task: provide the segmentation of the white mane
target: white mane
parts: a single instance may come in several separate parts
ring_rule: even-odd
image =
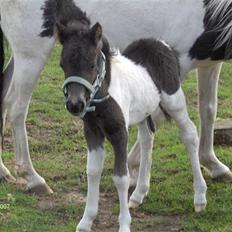
[[[225,44],[227,44],[227,50],[231,55],[232,51],[230,51],[230,43],[232,39],[232,7],[230,8],[231,3],[232,5],[232,0],[211,0],[208,4],[207,8],[212,14],[210,18],[209,26],[214,25],[214,31],[220,31],[221,33],[216,42],[214,50],[215,49],[217,49]]]

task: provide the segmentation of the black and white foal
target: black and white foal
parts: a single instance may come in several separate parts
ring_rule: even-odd
[[[148,191],[150,179],[150,171],[152,159],[153,133],[153,126],[149,116],[155,111],[159,111],[160,104],[177,123],[181,131],[182,137],[190,155],[193,170],[194,184],[194,203],[196,211],[202,211],[206,206],[206,184],[203,178],[200,167],[198,153],[199,142],[196,128],[188,116],[185,99],[179,80],[180,73],[177,55],[165,42],[148,39],[140,40],[131,44],[124,52],[124,56],[120,54],[112,55],[107,40],[102,37],[102,27],[97,23],[91,28],[86,24],[80,24],[70,27],[58,23],[58,32],[63,48],[61,56],[61,65],[65,74],[64,92],[67,100],[66,106],[70,113],[83,119],[85,135],[88,147],[88,160],[87,164],[88,190],[87,201],[84,216],[77,227],[77,231],[91,231],[91,227],[98,210],[99,186],[104,160],[104,152],[103,143],[105,137],[110,141],[114,149],[115,156],[114,173],[113,179],[119,195],[120,207],[119,221],[120,225],[120,232],[129,232],[131,219],[128,206],[135,207],[142,203],[144,197]],[[128,205],[129,175],[127,161],[128,125],[138,124],[141,153],[141,159],[137,186],[131,197]]]

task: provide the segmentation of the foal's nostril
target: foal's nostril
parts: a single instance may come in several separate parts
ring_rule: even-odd
[[[81,101],[77,104],[79,104],[80,113],[81,112],[84,110],[85,104],[85,103]]]
[[[80,101],[74,103],[71,101],[67,101],[66,103],[66,107],[69,112],[73,114],[77,114],[82,112],[84,110],[85,104],[84,102],[80,100]]]
[[[84,109],[84,102],[80,101],[79,102],[74,105],[73,104],[72,111],[74,113],[81,113]]]

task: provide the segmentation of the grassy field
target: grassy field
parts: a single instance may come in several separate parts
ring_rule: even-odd
[[[82,123],[68,114],[64,108],[64,100],[61,89],[63,78],[62,72],[58,66],[59,62],[59,48],[57,45],[48,64],[42,74],[33,96],[29,112],[27,123],[31,156],[36,170],[44,177],[55,192],[52,196],[39,197],[27,194],[23,187],[0,183],[0,202],[9,203],[9,209],[0,209],[0,232],[68,232],[75,231],[76,225],[82,215],[85,203],[85,196],[87,188],[85,169],[86,163],[86,144],[83,136]],[[132,212],[133,219],[132,232],[170,232],[174,231],[201,232],[232,232],[232,185],[213,182],[208,174],[203,172],[208,186],[207,198],[208,202],[207,210],[203,213],[199,214],[194,213],[193,206],[193,200],[192,177],[190,163],[185,149],[179,139],[179,132],[173,123],[167,123],[161,127],[156,136],[153,154],[153,160],[151,184],[151,189],[142,206],[137,210]],[[99,216],[95,222],[93,231],[116,231],[117,225],[118,204],[116,190],[112,181],[112,148],[106,144],[107,156],[101,184],[101,195]],[[232,67],[227,63],[223,69],[220,82],[219,93],[219,103],[218,118],[232,118]],[[196,79],[194,73],[190,73],[188,80],[184,84],[184,89],[187,95],[191,117],[198,125]],[[11,136],[11,131],[8,124],[5,140],[6,144],[3,156],[4,161],[13,173],[15,161]],[[220,159],[232,168],[232,148],[216,146],[216,153]],[[136,128],[130,128],[130,148],[136,137]]]

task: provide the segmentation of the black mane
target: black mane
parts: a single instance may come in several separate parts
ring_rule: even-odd
[[[189,53],[190,57],[202,60],[209,58],[213,60],[219,60],[230,59],[232,56],[232,35],[229,35],[228,39],[224,43],[220,43],[228,32],[224,31],[230,24],[232,20],[232,2],[228,5],[226,9],[222,9],[215,13],[215,7],[212,7],[213,0],[204,0],[205,9],[204,24],[204,31],[195,42],[191,49]],[[226,2],[228,0],[222,0]]]
[[[103,37],[102,42],[103,40],[103,44],[102,51],[104,54],[106,58],[106,74],[105,83],[105,87],[107,90],[108,92],[108,88],[110,84],[111,76],[111,58],[112,54],[109,43],[106,37]]]
[[[43,17],[44,21],[43,26],[43,30],[40,34],[41,37],[51,37],[54,35],[55,31],[55,25],[57,21],[61,22],[62,24],[66,25],[70,22],[72,22],[79,21],[84,22],[88,25],[90,25],[90,21],[85,12],[83,12],[80,8],[76,6],[73,0],[46,0],[44,6],[40,9],[43,10]]]

